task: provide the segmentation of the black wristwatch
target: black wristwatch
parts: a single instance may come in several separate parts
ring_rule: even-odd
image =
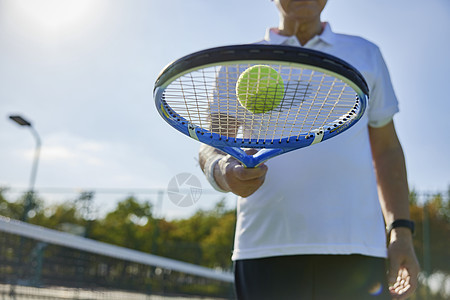
[[[389,237],[391,232],[394,228],[404,227],[410,229],[412,234],[414,234],[415,230],[415,224],[413,221],[404,219],[399,219],[392,222],[386,229]]]

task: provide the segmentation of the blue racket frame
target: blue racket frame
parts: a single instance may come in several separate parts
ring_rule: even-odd
[[[337,58],[317,51],[286,46],[250,45],[237,45],[208,49],[189,55],[174,62],[166,67],[162,72],[155,83],[154,96],[156,107],[161,116],[174,128],[184,134],[198,141],[216,148],[234,157],[248,168],[256,167],[272,157],[327,140],[349,129],[361,118],[365,111],[368,99],[368,90],[366,82],[360,73],[349,64]],[[355,87],[356,94],[355,106],[351,115],[347,115],[308,134],[297,135],[271,141],[230,137],[215,133],[191,123],[176,112],[165,100],[165,89],[173,80],[188,72],[193,68],[198,68],[203,65],[208,65],[240,60],[244,58],[260,61],[291,61],[309,64],[337,74]],[[244,148],[255,148],[260,149],[255,155],[249,155],[245,152]],[[288,55],[279,55],[283,53]]]

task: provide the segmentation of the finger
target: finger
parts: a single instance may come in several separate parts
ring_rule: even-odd
[[[389,288],[391,295],[396,299],[406,299],[413,293],[415,289],[411,284],[411,277],[407,269],[402,267],[399,271],[399,273],[395,283]]]
[[[403,287],[400,292],[401,293],[402,299],[406,299],[413,294],[413,293],[416,289],[418,285],[418,279],[416,274],[419,273],[414,271],[412,273],[411,270],[405,267],[406,268],[402,268],[402,276],[403,282],[402,280]]]
[[[239,181],[238,180],[237,185],[233,185],[232,192],[244,198],[249,196],[253,194],[262,185],[264,181],[264,177],[261,177],[261,178],[243,181]]]
[[[235,175],[238,179],[242,180],[246,180],[261,179],[259,178],[265,177],[266,174],[268,169],[266,165],[261,165],[257,167],[253,168],[247,168],[242,165],[236,165],[234,168]]]
[[[257,153],[258,151],[257,149],[251,148],[253,149],[249,149],[245,150],[246,154],[251,155],[253,155]]]

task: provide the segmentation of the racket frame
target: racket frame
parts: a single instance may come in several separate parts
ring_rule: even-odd
[[[186,56],[166,66],[156,80],[154,91],[155,104],[159,113],[172,127],[194,139],[214,147],[236,158],[247,167],[256,167],[271,158],[287,152],[312,145],[331,138],[352,127],[363,115],[367,105],[369,91],[363,76],[354,68],[343,60],[318,51],[290,46],[258,45],[232,45],[204,50]],[[198,70],[219,65],[237,65],[241,64],[250,65],[263,63],[268,65],[301,66],[333,76],[348,84],[356,93],[357,100],[354,109],[355,113],[351,116],[345,116],[309,133],[268,141],[223,136],[193,124],[173,110],[164,98],[165,89],[170,83],[186,74]],[[261,148],[255,155],[248,155],[243,148]]]

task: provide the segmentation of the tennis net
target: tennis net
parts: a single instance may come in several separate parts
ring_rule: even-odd
[[[175,299],[196,298],[209,299],[227,299],[234,298],[232,283],[234,278],[231,273],[212,269],[145,253],[30,224],[0,216],[0,295],[5,299],[160,299],[164,298]]]

